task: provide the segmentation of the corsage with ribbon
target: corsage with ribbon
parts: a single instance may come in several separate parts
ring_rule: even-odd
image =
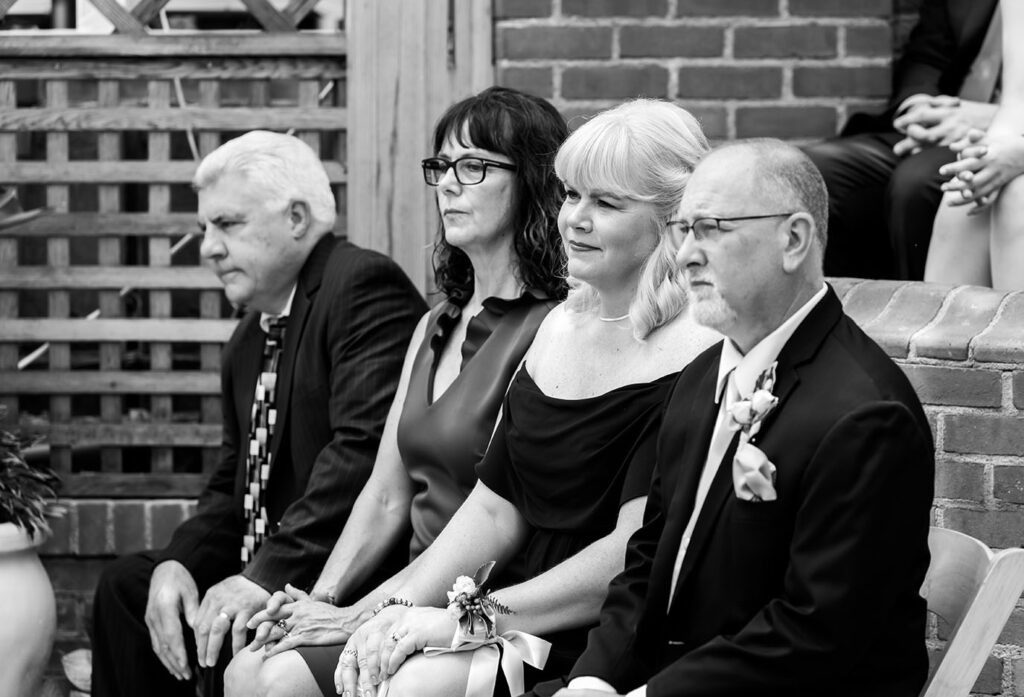
[[[497,600],[485,590],[485,583],[496,562],[490,561],[480,566],[473,577],[459,576],[447,594],[449,602],[446,610],[458,623],[450,648],[426,647],[423,654],[430,656],[456,652],[475,651],[469,673],[465,697],[489,697],[493,696],[499,664],[504,674],[511,694],[518,695],[524,692],[523,662],[541,670],[546,663],[551,643],[532,635],[514,630],[496,634],[496,614],[511,615],[514,611]]]
[[[499,602],[486,592],[484,585],[496,562],[492,561],[480,566],[472,578],[467,576],[458,576],[451,591],[446,592],[449,602],[447,609],[450,616],[459,623],[453,642],[453,649],[458,642],[482,638],[489,639],[495,635],[496,614],[515,614],[512,610]]]
[[[772,392],[775,382],[777,361],[773,363],[758,376],[751,395],[734,403],[729,409],[728,428],[732,431],[741,431],[740,441],[733,459],[733,478],[735,494],[741,499],[756,502],[777,500],[777,493],[775,489],[776,469],[763,452],[752,444],[752,440],[758,433],[765,418],[778,405],[778,399]]]

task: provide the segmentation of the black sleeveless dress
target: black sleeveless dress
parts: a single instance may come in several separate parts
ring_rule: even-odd
[[[397,434],[399,452],[415,488],[410,514],[413,532],[409,550],[410,560],[419,555],[437,536],[476,483],[475,467],[486,451],[505,392],[546,314],[558,303],[532,290],[515,299],[486,298],[479,313],[469,321],[462,347],[460,373],[446,391],[434,400],[433,384],[440,357],[462,315],[462,306],[449,298],[431,311],[424,337],[415,357]],[[343,645],[299,647],[296,651],[305,660],[325,697],[335,695],[333,676]]]
[[[669,374],[652,382],[626,385],[594,397],[571,400],[548,396],[538,387],[524,366],[515,376],[506,397],[502,417],[486,455],[477,468],[479,479],[500,496],[513,503],[533,529],[514,567],[523,568],[522,580],[503,575],[500,585],[509,585],[543,573],[614,530],[622,503],[647,495],[655,461],[657,434],[664,404],[678,373]],[[526,688],[539,681],[567,674],[585,647],[591,624],[543,636],[553,645],[543,672],[526,667]]]

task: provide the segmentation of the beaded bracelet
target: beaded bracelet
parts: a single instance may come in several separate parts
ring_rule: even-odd
[[[372,610],[371,617],[374,617],[386,608],[395,605],[402,605],[410,608],[414,606],[412,602],[406,599],[395,596],[391,596],[376,605]]]

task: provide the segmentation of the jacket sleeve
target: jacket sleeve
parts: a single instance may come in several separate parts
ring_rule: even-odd
[[[176,529],[169,544],[155,555],[158,562],[177,560],[187,568],[202,589],[241,569],[240,548],[242,518],[233,498],[238,466],[238,454],[242,435],[238,433],[238,421],[234,399],[232,368],[253,318],[242,320],[223,352],[221,373],[222,435],[219,463],[199,498],[197,513]]]
[[[319,301],[328,301],[327,349],[329,353],[328,398],[331,438],[315,457],[304,492],[284,512],[277,530],[265,540],[243,574],[270,591],[282,588],[286,582],[304,587],[318,575],[372,469],[386,418],[399,380],[405,353],[417,322],[427,307],[402,270],[387,257],[361,250],[342,271],[327,269]],[[300,437],[301,425],[294,425],[293,437]]]
[[[894,115],[897,108],[906,98],[914,94],[938,95],[942,93],[941,83],[943,75],[949,68],[957,49],[946,6],[946,0],[924,0],[921,4],[918,22],[911,33],[903,53],[894,70],[893,77],[893,87],[889,108],[890,116]]]
[[[808,685],[826,684],[832,675],[841,674],[887,626],[887,619],[925,610],[918,591],[928,564],[927,550],[920,544],[926,538],[932,494],[933,458],[930,441],[905,405],[895,402],[872,402],[844,416],[828,431],[804,472],[798,491],[799,500],[781,595],[768,602],[735,635],[715,637],[664,667],[646,682],[649,697],[705,697],[744,694],[802,694]]]

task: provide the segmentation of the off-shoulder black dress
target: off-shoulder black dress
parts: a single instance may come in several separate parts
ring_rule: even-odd
[[[587,399],[562,399],[544,394],[524,367],[515,375],[505,400],[502,418],[486,454],[477,469],[479,479],[493,491],[515,505],[533,530],[513,567],[523,569],[523,579],[502,575],[502,586],[540,575],[614,530],[621,504],[647,494],[655,460],[656,439],[664,402],[678,373],[669,374],[653,382],[627,385]],[[527,688],[538,680],[566,674],[585,647],[587,633],[593,625],[589,624],[544,636],[553,645],[544,672],[527,670]]]

